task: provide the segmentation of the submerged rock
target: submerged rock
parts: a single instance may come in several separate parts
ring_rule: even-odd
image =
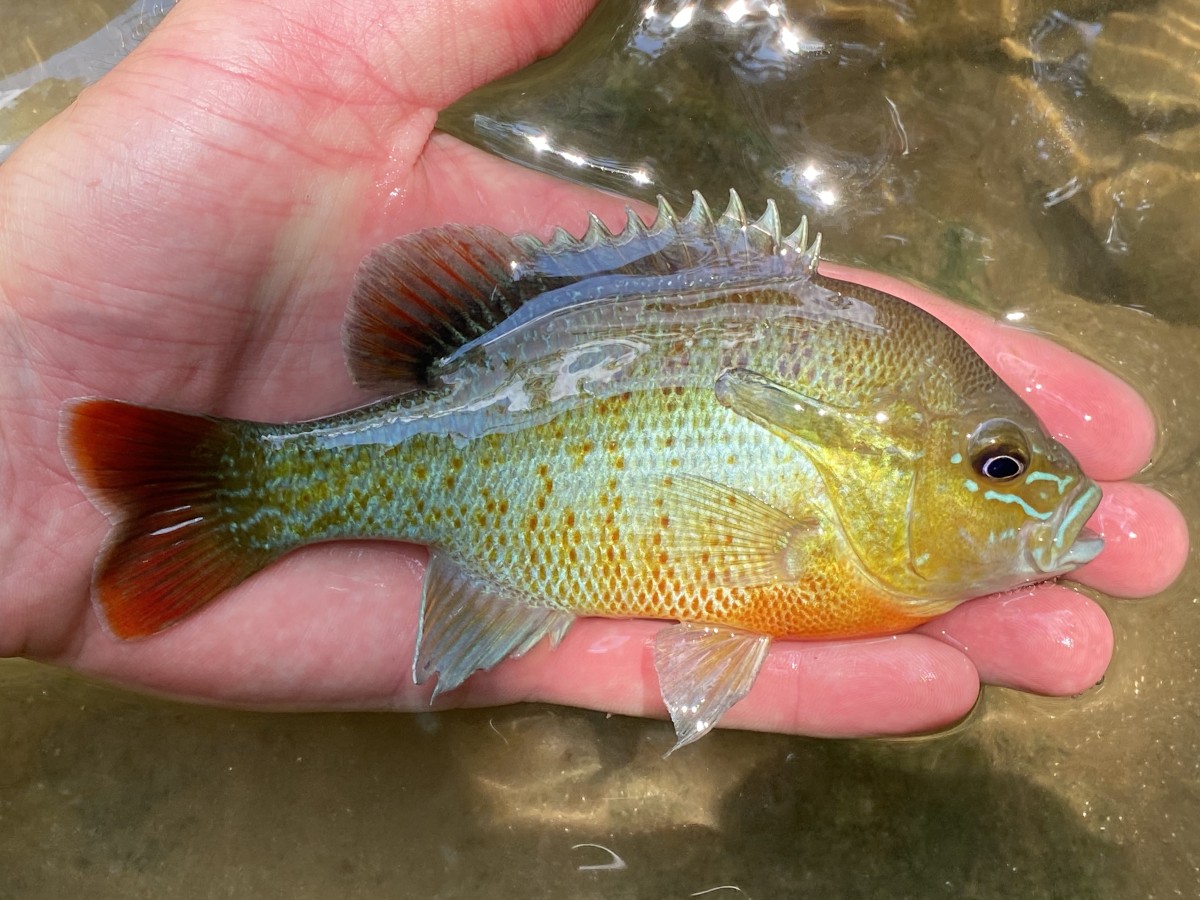
[[[990,146],[992,158],[1005,157],[1016,161],[1026,182],[1041,193],[1040,203],[1047,208],[1069,200],[1084,191],[1098,177],[1112,172],[1120,166],[1129,134],[1098,115],[1094,103],[1062,84],[1039,82],[1027,77],[1011,75],[998,80],[995,98],[997,117]]]
[[[1196,261],[1200,256],[1200,229],[1196,228],[1196,212],[1200,207],[1200,125],[1172,133],[1144,135],[1131,144],[1128,164],[1108,178],[1098,181],[1089,193],[1093,227],[1111,259],[1132,286],[1133,303],[1173,320],[1194,316]]]
[[[793,1],[779,5],[788,8],[807,25],[819,27],[834,23],[847,27],[853,26],[885,43],[889,51],[918,52],[933,45],[946,47],[993,46],[999,41],[1013,37],[1021,38],[1040,23],[1052,17],[1096,18],[1111,10],[1127,8],[1134,4],[1127,0],[977,0],[908,0],[904,2],[880,2],[876,0],[826,0],[818,5]]]
[[[1092,50],[1089,72],[1091,80],[1112,94],[1136,114],[1169,114],[1177,111],[1200,112],[1200,0],[1164,0],[1150,13],[1115,12],[1105,18]]]

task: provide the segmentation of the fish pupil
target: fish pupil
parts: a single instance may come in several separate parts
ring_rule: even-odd
[[[981,462],[980,469],[980,474],[990,479],[998,481],[1007,481],[1020,475],[1024,470],[1025,465],[1023,460],[1013,453],[1004,452],[987,455]]]

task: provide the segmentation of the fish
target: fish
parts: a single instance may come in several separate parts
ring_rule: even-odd
[[[59,432],[63,456],[82,490],[113,523],[96,561],[91,594],[99,616],[116,639],[144,638],[168,627],[298,547],[321,541],[381,538],[429,547],[412,675],[417,684],[436,678],[434,696],[546,640],[555,646],[578,617],[666,619],[653,640],[654,670],[680,747],[701,737],[749,691],[773,641],[863,637],[904,632],[975,597],[1062,575],[1097,556],[1104,542],[1085,525],[1101,498],[1100,490],[1030,409],[962,338],[931,315],[894,296],[819,274],[821,235],[809,240],[807,219],[785,236],[773,201],[754,219],[734,191],[718,216],[698,192],[682,217],[662,198],[650,225],[630,210],[624,228],[611,232],[595,215],[580,239],[559,228],[546,240],[482,226],[442,225],[400,237],[371,251],[356,274],[341,337],[354,382],[383,398],[341,414],[293,423],[248,422],[93,397],[67,403]]]

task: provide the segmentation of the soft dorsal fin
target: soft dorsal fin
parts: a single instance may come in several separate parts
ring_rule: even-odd
[[[511,276],[511,264],[521,253],[510,238],[487,226],[447,225],[423,230],[377,247],[360,265],[343,328],[343,345],[351,375],[359,385],[405,391],[423,383],[429,364],[496,326],[521,304],[519,292]]]
[[[424,384],[430,369],[439,360],[496,327],[528,300],[561,287],[603,275],[639,277],[694,273],[706,279],[721,271],[726,282],[760,273],[754,264],[769,261],[779,273],[806,277],[816,270],[821,236],[808,243],[806,219],[790,234],[784,237],[773,200],[757,220],[748,219],[740,199],[732,190],[726,211],[716,218],[698,191],[688,214],[681,218],[661,196],[654,224],[647,226],[629,209],[625,227],[614,235],[594,214],[584,235],[577,239],[559,227],[547,243],[525,233],[511,238],[488,226],[444,225],[402,237],[374,249],[359,268],[342,335],[346,358],[356,383],[400,392]]]

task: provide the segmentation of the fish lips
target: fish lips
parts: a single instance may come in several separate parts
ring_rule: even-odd
[[[1085,525],[1099,504],[1102,496],[1101,489],[1093,483],[1085,481],[1078,489],[1066,498],[1052,518],[1036,527],[1029,545],[1029,558],[1034,568],[1047,577],[1066,573],[1094,559],[1103,549],[1103,538]]]

